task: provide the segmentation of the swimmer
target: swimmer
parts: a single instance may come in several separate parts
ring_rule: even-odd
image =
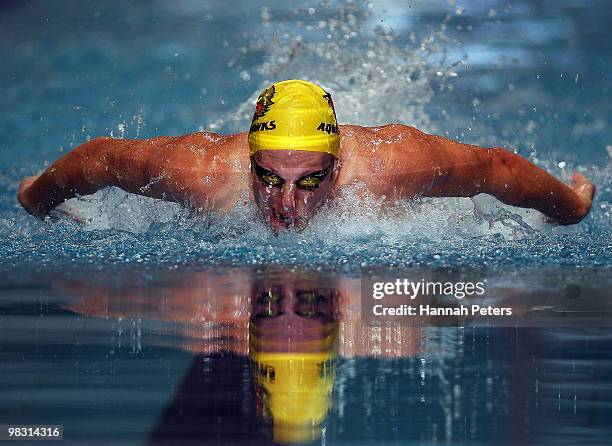
[[[348,185],[362,183],[372,195],[392,200],[416,197],[472,197],[481,193],[489,194],[508,205],[536,209],[561,225],[577,224],[589,213],[595,190],[593,183],[580,173],[575,173],[570,184],[566,185],[524,158],[500,148],[483,148],[427,134],[407,125],[393,124],[376,127],[338,125],[331,95],[318,86],[302,80],[287,80],[270,86],[260,94],[249,132],[230,135],[201,132],[175,137],[159,137],[142,140],[99,138],[84,143],[56,161],[40,175],[27,177],[22,180],[18,194],[19,201],[30,214],[42,218],[67,199],[92,193],[111,185],[132,193],[177,202],[196,210],[228,210],[241,201],[250,200],[256,203],[261,216],[277,234],[281,228],[303,229],[326,199],[330,199]]]

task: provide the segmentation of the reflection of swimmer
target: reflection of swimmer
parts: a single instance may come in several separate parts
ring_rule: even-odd
[[[173,324],[171,333],[160,327],[161,335],[153,342],[157,345],[168,346],[204,355],[228,353],[242,355],[247,355],[248,328],[250,313],[250,297],[252,276],[249,271],[233,270],[220,275],[210,272],[175,272],[167,277],[159,272],[153,284],[141,276],[122,277],[119,286],[113,286],[112,278],[104,276],[87,280],[80,278],[72,280],[65,278],[55,285],[81,298],[65,306],[76,313],[107,318],[129,318]]]
[[[340,357],[412,357],[418,354],[422,339],[422,327],[428,324],[424,321],[412,327],[398,325],[382,331],[366,325],[361,315],[361,280],[357,278],[319,275],[282,270],[261,273],[236,269],[224,274],[206,271],[165,274],[158,273],[153,285],[150,279],[140,276],[123,278],[117,287],[112,286],[113,280],[103,275],[86,280],[79,278],[72,280],[63,279],[55,286],[69,291],[80,298],[64,306],[77,313],[106,318],[126,318],[163,323],[159,329],[162,334],[151,339],[153,344],[168,346],[200,354],[248,354],[249,344],[248,340],[249,326],[253,324],[252,313],[262,309],[253,300],[266,288],[284,281],[296,288],[310,290],[316,287],[323,293],[334,291],[333,306],[317,304],[316,311],[338,321],[338,352]],[[283,325],[284,318],[271,317],[263,324],[268,328],[274,328],[279,333],[287,329]],[[303,303],[290,311],[306,314],[313,309]],[[172,324],[172,337],[164,336],[166,323]],[[271,305],[269,311],[279,311],[279,306]],[[311,318],[309,324],[321,324],[317,320]]]
[[[323,423],[330,408],[338,348],[340,291],[334,282],[312,274],[279,272],[254,276],[236,270],[227,276],[211,273],[198,273],[181,277],[173,277],[171,285],[161,280],[154,289],[130,284],[123,291],[81,283],[62,283],[63,287],[79,294],[90,295],[69,308],[80,313],[118,317],[125,316],[171,321],[186,325],[189,341],[180,347],[192,350],[195,346],[212,359],[207,369],[222,370],[229,376],[240,375],[234,368],[244,366],[245,351],[241,346],[248,331],[248,349],[253,395],[246,393],[244,399],[254,403],[254,408],[245,412],[256,414],[258,423],[248,420],[246,424],[255,429],[254,435],[264,434],[276,443],[289,444],[309,442],[321,437]],[[177,426],[183,418],[185,395],[176,395],[176,409],[166,411],[154,438],[160,440],[173,435],[187,435]],[[216,336],[207,338],[193,331],[194,327],[205,325],[211,322],[217,325]],[[207,386],[214,378],[191,376],[187,381],[190,385]],[[193,429],[194,419],[183,420]],[[244,302],[244,295],[250,295],[249,302]],[[201,337],[199,345],[193,341]],[[195,390],[186,388],[187,394]],[[217,377],[218,384],[224,380]]]
[[[249,340],[249,354],[254,380],[258,413],[270,428],[273,441],[284,444],[309,442],[321,438],[322,424],[330,408],[338,344],[338,324],[336,317],[338,292],[315,277],[295,277],[291,280],[284,276],[277,276],[275,282],[268,279],[259,282],[253,294],[255,300],[251,318]]]
[[[272,85],[260,95],[249,133],[224,136],[203,132],[177,137],[161,137],[144,140],[101,138],[83,144],[51,165],[42,175],[23,179],[18,195],[20,202],[31,214],[42,217],[68,198],[92,193],[107,186],[116,186],[132,193],[179,202],[195,209],[228,210],[249,193],[257,205],[263,218],[276,230],[285,227],[303,228],[324,200],[351,183],[362,182],[373,195],[391,198],[408,198],[418,195],[433,197],[454,196],[470,197],[480,193],[487,193],[510,205],[534,208],[562,224],[578,223],[590,210],[594,189],[593,184],[581,174],[574,174],[572,183],[567,186],[520,156],[498,148],[481,148],[422,133],[414,128],[397,124],[370,128],[350,125],[338,127],[331,96],[320,87],[303,81],[291,80]]]

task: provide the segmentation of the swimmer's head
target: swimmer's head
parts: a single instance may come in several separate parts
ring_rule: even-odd
[[[301,80],[288,80],[271,85],[259,95],[248,138],[251,156],[261,150],[297,150],[330,154],[337,158],[340,145],[340,138],[337,121],[331,95],[317,85]]]
[[[340,135],[332,100],[330,94],[317,85],[301,80],[287,80],[270,86],[263,91],[258,99],[248,138],[251,158],[252,183],[255,199],[263,217],[277,230],[284,227],[303,228],[329,193],[337,176],[337,158],[340,147]]]
[[[253,284],[251,315],[249,325],[249,354],[257,399],[258,415],[265,426],[269,428],[275,443],[286,444],[309,443],[321,437],[323,424],[331,405],[332,391],[335,375],[335,367],[338,349],[339,325],[338,321],[340,294],[334,279],[327,276],[308,272],[295,272],[283,270],[266,270],[264,274],[257,277]]]

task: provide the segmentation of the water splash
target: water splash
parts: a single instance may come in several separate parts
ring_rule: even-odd
[[[456,76],[456,66],[464,61],[447,62],[445,29],[449,18],[441,23],[439,29],[419,41],[414,34],[410,34],[409,42],[403,43],[393,31],[377,26],[371,31],[366,25],[373,12],[358,7],[355,3],[348,1],[335,6],[324,2],[313,20],[313,8],[299,7],[289,16],[275,19],[269,8],[264,11],[263,21],[271,31],[251,38],[250,52],[265,51],[264,61],[257,67],[257,71],[264,79],[247,100],[233,110],[208,125],[212,129],[226,129],[237,132],[249,127],[253,108],[260,91],[271,83],[285,79],[303,79],[319,84],[332,93],[340,124],[375,125],[393,122],[407,123],[426,130],[434,130],[425,109],[433,97],[432,79],[442,86],[447,78]]]
[[[367,195],[361,200],[356,189],[348,189],[333,203],[327,203],[304,233],[286,232],[277,237],[257,218],[253,205],[240,205],[225,215],[193,215],[178,205],[128,194],[113,188],[67,203],[64,209],[84,222],[83,226],[62,217],[56,223],[38,223],[21,211],[0,220],[0,234],[5,242],[0,249],[6,265],[70,263],[248,265],[276,264],[354,270],[362,265],[458,265],[559,264],[600,265],[609,263],[601,248],[609,245],[611,193],[609,167],[580,166],[565,156],[561,159],[534,160],[542,167],[567,179],[573,170],[581,170],[594,180],[599,189],[595,210],[581,226],[565,228],[547,226],[537,212],[506,207],[489,197],[406,200],[391,204]],[[299,8],[283,16],[270,8],[261,11],[262,24],[235,58],[249,58],[262,53],[261,62],[247,70],[235,63],[236,74],[259,82],[244,101],[206,126],[224,132],[243,131],[248,127],[256,97],[264,86],[281,79],[303,78],[323,85],[332,92],[341,123],[372,125],[391,122],[403,122],[434,133],[437,124],[428,111],[438,94],[453,79],[461,79],[464,59],[449,56],[447,30],[449,19],[442,19],[434,31],[419,37],[410,32],[400,34],[372,25],[377,7],[367,8],[348,2],[318,5],[313,13],[310,7]],[[137,134],[148,124],[139,112],[131,119],[122,119],[123,131]],[[5,207],[14,206],[14,178],[1,176],[0,180],[11,193],[2,197]],[[502,132],[514,132],[513,122],[501,122]],[[534,125],[527,125],[518,137],[532,134]],[[491,128],[492,139],[497,139],[497,132]]]

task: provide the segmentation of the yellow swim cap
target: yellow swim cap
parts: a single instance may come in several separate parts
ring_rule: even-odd
[[[337,157],[340,144],[340,136],[334,108],[330,94],[315,84],[301,80],[287,80],[272,85],[264,90],[259,96],[248,137],[251,155],[260,150],[299,150],[329,153]]]
[[[330,408],[334,380],[337,352],[338,322],[332,322],[321,332],[323,338],[309,341],[294,341],[292,345],[307,351],[277,352],[266,351],[266,348],[277,343],[256,338],[259,331],[251,324],[249,342],[249,355],[255,380],[256,392],[260,399],[258,405],[264,418],[271,422],[273,441],[282,444],[291,444],[311,442],[321,436],[321,426]]]

